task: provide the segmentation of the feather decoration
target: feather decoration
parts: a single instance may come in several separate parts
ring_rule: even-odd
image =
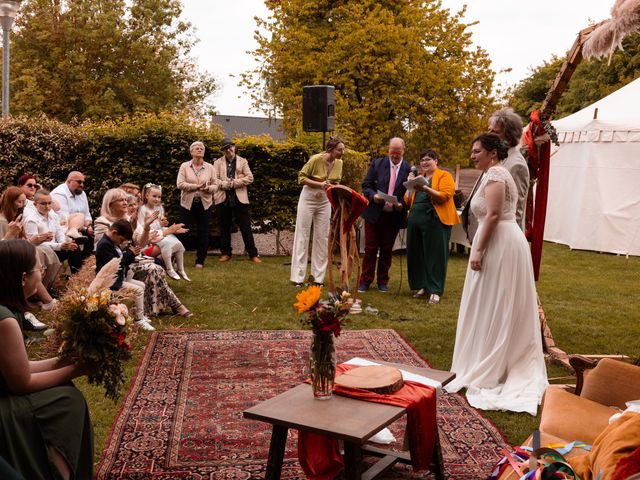
[[[89,294],[95,293],[103,289],[111,287],[115,282],[117,278],[118,272],[121,266],[120,258],[113,258],[108,263],[103,266],[89,286],[88,289]]]
[[[617,0],[611,10],[611,18],[601,23],[588,35],[583,45],[583,55],[585,59],[595,58],[599,58],[609,55],[609,61],[616,48],[622,48],[622,42],[625,37],[630,34],[640,30],[640,0]]]

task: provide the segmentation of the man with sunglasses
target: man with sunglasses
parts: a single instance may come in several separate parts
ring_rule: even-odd
[[[91,253],[93,245],[93,241],[87,241],[87,237],[93,237],[92,221],[87,196],[84,191],[85,183],[85,177],[80,171],[73,171],[68,174],[66,182],[59,185],[51,191],[51,196],[59,205],[58,215],[61,219],[65,219],[68,227],[66,235],[80,244],[84,243],[83,253],[83,257],[87,257]]]

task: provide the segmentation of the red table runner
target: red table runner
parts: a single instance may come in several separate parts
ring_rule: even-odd
[[[428,469],[430,465],[437,431],[436,414],[436,393],[435,389],[413,381],[405,381],[403,387],[393,394],[378,394],[367,390],[336,385],[333,393],[361,400],[393,405],[406,408],[407,412],[407,431],[412,464],[415,471]],[[307,477],[314,480],[333,480],[345,466],[338,445],[338,441],[327,436],[306,432],[298,431],[298,455],[300,464]],[[342,364],[337,366],[337,375],[359,366]]]

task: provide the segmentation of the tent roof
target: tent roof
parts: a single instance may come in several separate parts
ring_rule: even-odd
[[[573,114],[553,122],[553,124],[559,133],[561,143],[564,136],[560,132],[593,131],[624,131],[635,130],[640,131],[640,78],[635,80],[600,100]],[[597,117],[594,121],[594,113],[596,108],[598,109]]]

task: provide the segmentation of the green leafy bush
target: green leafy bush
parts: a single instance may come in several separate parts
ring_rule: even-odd
[[[163,201],[171,221],[178,221],[179,191],[176,187],[177,172],[181,163],[190,159],[189,146],[198,139],[206,145],[205,161],[212,162],[223,155],[219,147],[222,134],[220,128],[198,122],[184,114],[161,113],[126,116],[119,120],[70,126],[44,117],[36,118],[17,117],[0,122],[0,169],[3,181],[2,189],[12,184],[19,175],[30,172],[47,188],[52,188],[64,181],[70,170],[81,170],[87,178],[86,189],[93,215],[99,215],[102,196],[106,190],[130,182],[143,186],[147,181],[163,186]],[[261,231],[281,230],[293,227],[300,188],[297,182],[298,172],[311,155],[321,150],[310,144],[292,142],[276,143],[269,136],[241,138],[237,140],[237,153],[248,160],[254,176],[254,182],[249,188],[252,218]],[[370,159],[366,154],[347,150],[344,157],[343,184],[359,190]]]
[[[30,118],[22,116],[0,120],[0,157],[1,189],[14,184],[18,177],[26,173],[34,174],[41,184],[48,188],[53,188],[65,179],[71,169],[83,169],[86,165],[86,152],[88,145],[88,138],[85,132],[81,129],[42,117]]]

